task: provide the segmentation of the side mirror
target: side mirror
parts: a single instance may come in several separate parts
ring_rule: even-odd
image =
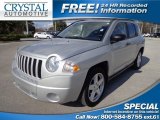
[[[117,43],[115,42],[121,41],[126,39],[126,35],[122,34],[114,34],[116,35],[112,35],[110,39],[111,40],[111,44],[113,43]]]

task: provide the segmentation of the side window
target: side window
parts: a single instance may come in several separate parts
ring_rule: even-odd
[[[118,23],[113,32],[112,35],[122,34],[126,35],[127,38],[127,34],[126,23],[122,22],[120,23]]]
[[[135,25],[132,23],[127,23],[129,35],[129,38],[132,38],[137,36]]]
[[[140,30],[138,24],[136,24],[135,26],[136,32],[137,37],[138,36],[140,32]]]

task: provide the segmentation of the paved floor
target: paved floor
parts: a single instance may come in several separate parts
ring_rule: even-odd
[[[154,39],[148,38],[147,37],[145,50],[143,58],[143,67],[138,71],[137,71],[130,69],[126,71],[109,83],[108,88],[105,92],[105,94],[104,98],[101,103],[97,105],[98,106],[92,108],[85,106],[86,107],[79,105],[81,104],[73,103],[68,103],[63,105],[44,102],[39,101],[31,98],[23,93],[20,92],[12,83],[11,68],[11,64],[12,60],[14,57],[16,50],[18,47],[23,45],[30,44],[36,41],[11,42],[13,43],[0,43],[0,111],[14,112],[23,113],[32,113],[49,114],[53,114],[60,113],[58,114],[67,113],[71,113],[75,112],[91,110],[108,106],[118,103],[134,96],[148,88],[157,81],[160,77],[160,53],[159,55],[160,47],[160,39]]]

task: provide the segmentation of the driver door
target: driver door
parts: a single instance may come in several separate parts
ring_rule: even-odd
[[[44,33],[46,32],[42,33],[42,38],[46,38],[46,33]]]
[[[126,35],[126,37],[124,40],[118,41],[110,41],[111,43],[112,54],[111,52],[112,58],[113,74],[116,73],[125,67],[129,58],[128,56],[131,54],[128,52],[127,41],[128,38],[127,37],[128,36],[127,31],[127,27],[125,22],[121,22],[119,23],[118,23],[112,33],[112,35],[121,34]]]

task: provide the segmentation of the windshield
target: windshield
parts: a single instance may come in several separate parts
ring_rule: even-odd
[[[105,34],[109,27],[110,23],[111,22],[78,22],[76,23],[75,23],[64,30],[57,35],[56,37],[64,38],[77,39],[88,40],[97,41],[101,41],[103,38]]]

